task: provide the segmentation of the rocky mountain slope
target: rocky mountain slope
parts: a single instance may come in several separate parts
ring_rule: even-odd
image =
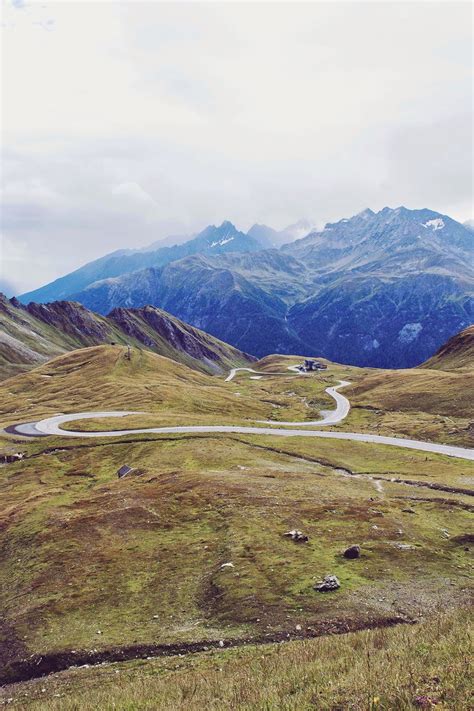
[[[310,347],[286,325],[287,303],[276,294],[275,282],[281,283],[281,290],[287,290],[288,286],[284,279],[288,272],[269,268],[259,268],[259,278],[247,278],[245,268],[238,269],[234,260],[231,269],[226,260],[222,262],[198,256],[192,256],[157,269],[153,268],[114,279],[103,280],[92,285],[78,295],[78,299],[85,305],[94,304],[94,309],[103,314],[119,305],[136,306],[143,304],[159,305],[165,309],[170,308],[176,315],[223,340],[230,338],[236,347],[249,351],[256,355],[264,355],[270,352],[293,353],[310,352]],[[265,288],[262,271],[273,281],[271,288]],[[267,251],[256,254],[257,262],[261,263],[261,255],[268,255]],[[297,272],[293,283],[299,281]]]
[[[474,299],[473,233],[455,220],[430,210],[411,210],[401,207],[396,209],[385,208],[377,213],[369,210],[325,227],[279,249],[234,249],[222,231],[233,227],[227,223],[182,245],[161,264],[155,263],[149,268],[94,281],[84,288],[70,293],[71,298],[102,314],[118,306],[158,306],[232,344],[261,357],[270,353],[312,352],[341,362],[380,367],[409,367],[424,362],[449,337],[467,327],[474,319]],[[271,243],[272,235],[265,226],[256,225],[250,231],[263,242]],[[245,238],[241,234],[235,238],[238,245]]]
[[[50,304],[31,304],[24,306],[15,299],[9,300],[0,294],[0,379],[25,371],[67,351],[104,343],[130,344],[134,346],[148,349],[198,370],[210,373],[224,372],[234,365],[245,365],[252,361],[252,357],[187,324],[159,309],[149,306],[137,309],[116,308],[106,317],[93,313],[80,304],[72,302],[54,302]]]
[[[400,367],[410,367],[425,360],[456,331],[461,330],[474,320],[474,312],[471,286],[468,282],[453,277],[427,273],[410,275],[396,279],[388,279],[377,276],[360,276],[338,280],[318,292],[314,297],[294,306],[289,310],[287,321],[294,332],[313,346],[314,350],[328,358],[357,365],[383,368]]]
[[[23,304],[31,301],[44,302],[64,299],[98,280],[124,275],[144,268],[161,266],[196,253],[205,254],[223,254],[230,252],[258,251],[263,246],[253,237],[238,231],[232,223],[225,221],[218,227],[211,225],[191,239],[182,243],[161,247],[158,242],[155,249],[151,248],[142,250],[119,250],[87,264],[75,271],[39,289],[24,294],[19,297]]]

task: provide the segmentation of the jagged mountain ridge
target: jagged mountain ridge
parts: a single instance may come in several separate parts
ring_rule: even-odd
[[[245,365],[252,362],[254,358],[183,322],[160,309],[149,306],[137,309],[116,308],[106,317],[90,311],[81,304],[67,301],[45,304],[30,303],[27,307],[14,298],[10,300],[0,293],[0,379],[25,371],[65,352],[84,347],[107,343],[127,344],[148,349],[199,370],[209,373],[221,373],[236,365]]]
[[[311,229],[310,223],[304,219],[279,231],[265,225],[255,225],[246,233],[239,230],[229,221],[224,221],[220,226],[210,225],[197,234],[171,236],[154,242],[146,247],[139,249],[120,249],[88,263],[76,270],[42,287],[23,294],[18,297],[25,304],[31,301],[42,303],[63,300],[100,280],[120,276],[151,267],[158,267],[194,254],[217,255],[236,253],[256,252],[268,248],[279,247],[309,233]]]
[[[95,282],[70,297],[103,314],[118,306],[156,305],[238,347],[260,356],[274,352],[287,353],[315,351],[320,355],[351,364],[384,367],[411,367],[426,359],[448,338],[470,324],[474,318],[473,295],[473,233],[455,220],[430,210],[410,210],[385,208],[376,213],[368,209],[351,218],[327,224],[325,229],[276,249],[195,253],[159,266]]]
[[[464,226],[447,216],[430,210],[409,210],[403,207],[392,209],[386,207],[377,213],[367,209],[349,219],[345,218],[336,223],[328,223],[322,231],[312,233],[304,238],[281,248],[287,253],[304,262],[326,276],[334,272],[352,273],[357,272],[395,275],[396,268],[402,270],[403,274],[429,271],[466,276],[466,269],[474,279],[473,263],[466,263],[466,256],[472,256],[473,241],[472,235]]]
[[[119,250],[87,264],[71,273],[60,278],[45,286],[22,295],[18,298],[24,303],[35,302],[46,302],[65,299],[99,280],[120,276],[149,267],[158,267],[194,254],[223,254],[227,252],[256,251],[262,249],[262,245],[251,236],[237,230],[231,222],[225,221],[218,227],[211,225],[192,238],[182,243],[155,249],[127,250]]]

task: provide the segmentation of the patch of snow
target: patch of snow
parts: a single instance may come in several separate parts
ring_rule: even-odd
[[[430,227],[434,231],[445,228],[445,224],[444,221],[440,218],[436,218],[431,220],[430,220],[425,223],[422,223],[422,226],[426,228]]]
[[[399,332],[398,336],[398,340],[400,343],[407,344],[411,342],[416,339],[419,335],[423,328],[422,323],[406,323],[403,327]]]
[[[224,238],[218,241],[211,243],[210,247],[221,246],[222,246],[234,240],[234,237],[227,237],[229,238]]]

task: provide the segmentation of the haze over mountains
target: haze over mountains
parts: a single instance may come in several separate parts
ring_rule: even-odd
[[[473,233],[468,227],[435,211],[385,208],[376,213],[369,209],[296,239],[311,226],[299,223],[280,233],[264,225],[254,225],[246,235],[229,222],[209,227],[182,244],[145,250],[123,250],[107,255],[44,287],[19,298],[24,302],[72,299],[103,315],[118,307],[157,306],[257,357],[272,353],[313,353],[341,362],[379,367],[410,367],[427,359],[450,337],[473,322]]]

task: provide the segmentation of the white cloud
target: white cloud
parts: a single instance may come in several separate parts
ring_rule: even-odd
[[[130,200],[141,203],[150,203],[154,205],[156,204],[151,195],[147,192],[136,182],[123,182],[113,187],[111,191],[113,195],[129,198]]]
[[[305,215],[319,224],[370,206],[375,209],[388,204],[430,207],[463,219],[470,215],[471,182],[470,133],[471,96],[470,7],[467,3],[384,2],[324,3],[246,3],[58,2],[47,4],[32,2],[6,13],[3,31],[3,70],[4,234],[9,238],[56,255],[53,263],[11,266],[23,288],[31,287],[108,251],[125,246],[140,246],[164,236],[163,230],[189,231],[229,218],[245,229],[255,220],[281,227]]]

